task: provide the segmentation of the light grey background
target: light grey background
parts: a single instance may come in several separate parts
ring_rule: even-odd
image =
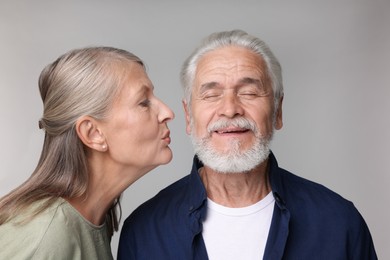
[[[388,236],[390,232],[389,190],[390,182],[389,134],[390,88],[390,1],[383,0],[273,1],[250,0],[232,1],[150,1],[38,1],[2,0],[0,4],[0,105],[1,135],[0,162],[0,196],[5,194],[25,180],[35,168],[43,142],[43,132],[38,129],[38,120],[43,112],[36,79],[44,66],[70,49],[92,45],[109,45],[130,50],[146,61],[150,77],[155,84],[156,92],[176,113],[176,118],[170,125],[172,132],[174,158],[171,164],[158,168],[141,179],[125,192],[122,201],[123,219],[138,205],[175,180],[189,173],[193,152],[185,132],[184,120],[181,104],[181,91],[178,76],[181,63],[203,37],[215,31],[239,28],[261,37],[269,44],[280,61],[284,71],[285,98],[284,103],[284,128],[276,133],[273,149],[281,166],[301,176],[326,185],[346,198],[353,201],[368,223],[373,236],[379,258],[390,259],[390,252]],[[112,240],[113,253],[116,254],[119,233]]]

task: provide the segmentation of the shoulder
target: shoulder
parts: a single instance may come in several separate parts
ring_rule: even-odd
[[[289,243],[292,248],[317,248],[319,253],[325,254],[324,251],[343,252],[348,252],[348,255],[353,256],[357,259],[376,259],[374,247],[369,229],[364,219],[354,204],[337,193],[322,185],[317,183],[295,175],[285,170],[280,169],[274,173],[279,175],[280,181],[278,186],[280,197],[280,201],[277,199],[277,205],[282,209],[287,209],[289,216]],[[317,241],[322,240],[321,249],[318,247]]]
[[[274,155],[271,153],[269,162],[270,166],[269,177],[272,189],[274,193],[278,194],[285,203],[290,206],[294,206],[299,202],[304,204],[302,205],[313,206],[318,205],[319,207],[323,207],[332,203],[335,207],[339,206],[343,208],[353,206],[353,204],[335,192],[321,184],[315,182],[296,175],[280,167]]]
[[[279,169],[278,174],[280,174],[281,182],[280,192],[287,208],[291,213],[292,221],[299,219],[300,221],[306,219],[312,221],[316,221],[320,222],[324,225],[342,225],[347,228],[349,227],[365,225],[364,220],[353,203],[334,191],[323,185],[298,176],[283,169]]]
[[[53,253],[62,257],[61,259],[112,259],[108,235],[106,225],[97,226],[92,224],[87,220],[74,208],[66,201],[62,199],[57,205],[50,224],[47,229],[45,234],[40,243],[39,248],[36,253],[37,259],[44,259],[47,254]]]
[[[137,235],[147,232],[157,232],[157,229],[164,229],[165,226],[171,226],[176,223],[177,224],[181,223],[186,220],[183,214],[188,213],[188,196],[190,184],[190,175],[188,175],[163,189],[153,197],[142,204],[137,208],[125,219],[121,233],[124,234],[137,233]]]
[[[145,218],[145,216],[154,216],[157,214],[161,214],[165,211],[175,208],[177,209],[183,206],[184,200],[185,195],[188,189],[190,176],[188,175],[181,179],[171,184],[157,193],[156,195],[142,204],[130,215],[128,219],[138,218]]]
[[[21,256],[18,258],[39,259],[41,256],[47,258],[51,255],[57,259],[65,259],[69,256],[68,253],[73,251],[69,247],[70,243],[58,242],[61,241],[72,241],[73,231],[67,230],[67,219],[63,217],[61,210],[63,204],[63,200],[59,199],[31,220],[23,224],[16,224],[17,220],[9,222],[1,226],[0,227],[0,244],[2,248],[7,248],[6,253],[13,256]]]
[[[282,187],[279,187],[286,200],[292,202],[294,200],[315,201],[320,204],[325,203],[330,203],[339,204],[344,206],[348,205],[352,205],[352,203],[344,198],[340,195],[334,191],[323,185],[318,183],[298,176],[294,174],[283,169],[279,168],[278,174],[280,174],[281,181]]]
[[[192,190],[194,186],[191,180],[191,175],[188,175],[165,188],[152,198],[141,205],[126,219],[121,230],[118,252],[118,259],[157,259],[161,258],[168,259],[176,259],[187,246],[183,247],[183,244],[187,244],[191,236],[189,207],[191,199]]]

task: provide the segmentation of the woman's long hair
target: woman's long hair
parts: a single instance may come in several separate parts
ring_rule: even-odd
[[[87,156],[87,149],[78,137],[75,128],[76,121],[80,116],[88,115],[97,119],[104,119],[119,91],[119,87],[124,76],[126,64],[133,61],[144,67],[142,60],[133,54],[123,50],[109,47],[90,47],[86,48],[73,50],[61,56],[55,61],[44,68],[39,78],[39,87],[44,109],[43,116],[39,122],[40,128],[44,129],[45,133],[43,148],[37,167],[28,180],[0,200],[0,225],[19,215],[34,202],[41,201],[40,206],[34,209],[33,214],[23,221],[29,221],[48,207],[59,197],[68,198],[80,197],[86,193],[89,179]],[[105,217],[110,235],[117,231],[119,219],[117,210],[120,206],[118,197]]]

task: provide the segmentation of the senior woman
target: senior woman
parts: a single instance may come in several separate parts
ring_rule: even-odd
[[[43,148],[37,167],[28,180],[0,200],[0,259],[112,259],[110,244],[111,236],[118,228],[117,210],[122,192],[138,179],[157,166],[168,163],[173,156],[169,147],[170,137],[167,122],[173,119],[174,113],[153,94],[153,85],[146,73],[142,60],[127,51],[110,47],[90,47],[69,51],[47,66],[42,72],[39,79],[39,88],[43,102],[44,111],[39,125],[45,132]]]

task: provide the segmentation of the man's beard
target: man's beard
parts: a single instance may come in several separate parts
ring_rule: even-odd
[[[208,126],[208,136],[201,138],[196,137],[193,130],[194,126],[191,120],[191,139],[195,152],[202,163],[215,171],[222,173],[241,173],[250,171],[263,162],[268,158],[270,151],[270,143],[272,139],[273,131],[265,136],[260,133],[254,122],[242,117],[229,120],[219,120],[213,123]],[[226,152],[220,152],[215,149],[211,143],[211,134],[218,129],[229,127],[229,126],[238,127],[253,131],[256,139],[254,144],[250,147],[246,149],[241,148],[242,144],[239,140],[235,139],[230,140],[229,144],[229,150]]]

